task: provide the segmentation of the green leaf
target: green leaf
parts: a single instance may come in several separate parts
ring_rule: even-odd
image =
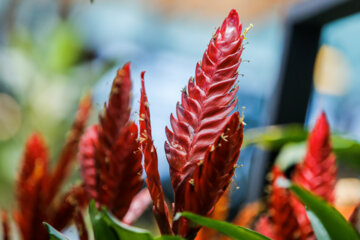
[[[223,221],[216,220],[204,217],[188,212],[181,212],[183,213],[178,213],[175,218],[176,219],[177,219],[181,216],[186,218],[197,224],[213,229],[223,234],[236,239],[257,240],[262,240],[266,239],[268,240],[270,239],[256,232],[249,229],[238,226],[227,222]]]
[[[279,161],[280,162],[280,166],[283,170],[298,161],[298,157],[301,153],[301,146],[296,150],[296,143],[303,145],[307,138],[308,134],[307,129],[300,125],[296,124],[290,124],[286,125],[279,125],[262,128],[255,128],[246,131],[243,144],[243,147],[254,145],[257,145],[268,150],[278,150],[283,147],[287,147],[286,151]],[[333,150],[337,157],[338,161],[360,169],[360,144],[358,141],[350,139],[338,134],[332,134],[331,139]],[[293,144],[293,148],[288,146],[289,142]],[[295,150],[295,153],[291,153],[291,150]],[[286,160],[287,158],[291,159]]]
[[[43,224],[45,225],[49,234],[49,240],[68,240],[68,238],[54,228],[49,224],[45,222]]]
[[[161,240],[181,240],[181,237],[167,236],[161,236],[155,239],[150,232],[144,229],[139,228],[127,225],[121,222],[103,207],[100,212],[97,208],[94,201],[92,200],[89,205],[89,212],[94,231],[95,239],[118,240],[125,240],[129,239],[136,240],[152,240],[156,239]]]
[[[273,150],[278,150],[286,144],[290,142],[302,142],[306,140],[308,133],[306,129],[302,126],[297,124],[289,124],[287,125],[282,125],[272,126],[264,128],[257,128],[251,129],[246,131],[243,144],[243,147],[256,144],[266,149]]]
[[[150,232],[147,231],[147,230],[131,226],[124,224],[119,221],[111,214],[107,211],[103,209],[104,218],[105,222],[113,229],[114,229],[118,238],[118,239],[122,239],[143,240],[152,240],[154,239]]]
[[[111,227],[109,227],[107,223],[104,219],[104,215],[100,210],[99,212],[97,208],[94,200],[91,200],[89,206],[89,213],[91,221],[93,228],[95,239],[117,240],[118,240],[118,236],[117,238],[116,233]]]
[[[77,31],[73,27],[72,25],[66,22],[61,22],[54,30],[54,31],[49,38],[47,47],[46,52],[47,61],[45,63],[49,70],[58,72],[62,72],[68,69],[74,65],[79,58],[82,50],[83,44]]]
[[[323,226],[326,231],[328,236],[333,240],[339,240],[337,239],[346,240],[355,240],[360,238],[355,230],[345,219],[337,210],[328,203],[319,197],[314,195],[309,191],[295,184],[290,184],[289,188],[303,203],[307,208],[310,211],[317,217]],[[318,229],[314,232],[319,234],[319,232],[324,230]]]
[[[350,139],[348,139],[340,135],[332,135],[331,140],[333,146],[333,150],[337,157],[337,160],[356,168],[360,169],[360,143],[354,140]]]

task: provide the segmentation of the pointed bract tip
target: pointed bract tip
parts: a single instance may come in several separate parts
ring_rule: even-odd
[[[321,111],[320,116],[319,114],[318,121],[322,120],[320,121],[326,121],[327,123],[327,117],[325,111]]]
[[[27,141],[27,145],[30,149],[32,148],[36,148],[40,146],[41,147],[45,147],[46,144],[44,139],[41,133],[39,132],[34,132],[28,137]]]
[[[228,18],[238,17],[238,12],[234,9],[232,9],[229,13]]]
[[[145,79],[144,81],[145,71],[142,71],[141,74],[141,86],[143,90],[145,88],[144,83]]]
[[[223,22],[223,23],[220,28],[219,28],[215,34],[216,41],[216,39],[221,41],[225,40],[230,42],[236,39],[241,36],[240,35],[241,27],[239,23],[239,16],[236,10],[234,9],[232,10],[231,10],[228,16]]]
[[[131,64],[132,63],[128,62],[126,63],[122,66],[122,67],[117,70],[117,75],[119,76],[123,76],[130,75],[130,72]]]
[[[239,17],[238,12],[234,9],[232,9],[229,14],[226,20],[224,21],[230,23],[233,25],[238,26],[239,24]]]
[[[324,111],[322,111],[318,117],[315,124],[313,132],[314,131],[319,131],[324,133],[325,134],[329,134],[330,130],[330,128],[327,117]]]
[[[128,62],[124,64],[123,69],[129,70],[131,66],[131,62]]]

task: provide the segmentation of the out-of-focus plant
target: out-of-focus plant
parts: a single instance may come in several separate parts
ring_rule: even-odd
[[[48,235],[42,225],[42,221],[46,221],[59,229],[63,229],[72,219],[77,207],[83,207],[86,203],[86,197],[82,186],[75,186],[71,188],[65,193],[60,192],[65,180],[69,177],[69,172],[73,164],[77,149],[78,142],[85,126],[91,107],[91,101],[88,95],[81,102],[73,124],[71,128],[56,165],[51,170],[49,166],[49,156],[47,147],[45,141],[40,133],[35,133],[30,136],[25,146],[20,172],[16,186],[17,209],[15,210],[13,215],[21,234],[21,239],[47,239]],[[4,239],[10,235],[7,225],[8,219],[3,217]]]
[[[122,219],[125,215],[130,206],[131,201],[140,190],[143,184],[141,163],[142,155],[138,139],[138,132],[136,124],[130,120],[130,94],[131,90],[130,69],[129,63],[118,71],[113,83],[109,100],[103,115],[99,117],[99,124],[89,128],[82,138],[79,151],[79,158],[86,191],[90,199],[95,199],[98,206],[106,206],[117,218]]]
[[[337,169],[335,159],[335,155],[331,150],[330,130],[324,113],[322,113],[309,137],[306,151],[303,155],[303,160],[290,163],[296,164],[292,177],[294,185],[287,181],[285,175],[279,166],[275,165],[272,170],[270,192],[268,199],[268,207],[265,215],[261,201],[246,205],[234,220],[233,223],[248,227],[252,226],[256,231],[272,239],[341,239],[356,239],[360,239],[359,236],[351,225],[357,228],[358,222],[358,208],[355,209],[348,223],[344,218],[332,205],[334,201],[334,191]],[[212,232],[206,232],[207,234],[198,234],[196,240],[209,239],[229,239]],[[224,209],[223,205],[215,205],[215,213],[217,208]],[[228,204],[225,202],[219,201],[218,204]],[[281,137],[273,137],[281,140]],[[342,226],[342,230],[338,229]],[[288,135],[285,138],[289,139]]]
[[[336,226],[328,226],[337,221],[345,226],[344,233],[336,236],[343,236],[343,239],[360,239],[356,232],[344,219],[339,212],[329,219],[324,217],[328,208],[324,205],[332,205],[334,201],[334,191],[337,171],[335,154],[332,151],[330,136],[330,129],[325,115],[323,112],[319,117],[312,132],[311,133],[307,142],[307,149],[303,161],[297,163],[291,177],[293,182],[313,193],[318,196],[313,199],[310,193],[297,187],[289,187],[296,194],[292,194],[289,190],[283,188],[279,182],[284,181],[285,175],[278,166],[274,166],[271,174],[272,180],[268,206],[268,211],[267,215],[263,215],[257,222],[255,229],[265,235],[274,239],[317,239],[325,239],[321,237],[324,231],[329,235],[329,239],[340,239],[333,237],[336,235],[331,228]],[[311,209],[319,209],[316,213]],[[323,199],[319,203],[318,197]],[[319,230],[320,227],[325,227],[325,229]],[[306,210],[303,204],[305,202]],[[336,210],[330,210],[336,212]]]
[[[336,179],[337,169],[335,156],[332,152],[330,142],[330,130],[324,113],[322,113],[318,119],[314,128],[308,140],[307,151],[303,162],[297,165],[292,176],[293,181],[297,183],[320,196],[328,201],[333,202],[334,198],[334,190]],[[279,168],[274,167],[273,172],[273,177],[272,192],[270,196],[269,207],[269,212],[274,228],[274,236],[279,239],[295,239],[299,237],[302,239],[314,239],[312,228],[306,214],[304,206],[295,198],[286,191],[288,190],[280,189],[276,184],[277,180],[284,176]]]
[[[16,171],[20,157],[20,149],[22,144],[34,129],[41,130],[50,148],[51,155],[57,155],[61,150],[61,145],[64,139],[64,133],[71,123],[71,117],[76,110],[76,104],[81,97],[110,66],[105,61],[98,61],[98,64],[94,64],[93,57],[89,58],[89,52],[80,34],[71,21],[65,20],[49,21],[48,30],[42,26],[42,30],[22,28],[20,24],[15,24],[13,29],[9,29],[8,34],[4,33],[2,37],[8,37],[0,47],[0,95],[9,98],[15,103],[12,111],[6,112],[7,108],[0,107],[0,114],[2,119],[8,119],[3,126],[5,130],[9,127],[16,129],[7,137],[0,140],[0,159],[14,159],[14,161],[0,161],[0,194],[4,196],[0,200],[0,206],[5,207],[14,207],[12,194],[4,194],[12,191]],[[96,53],[92,54],[96,58]],[[19,111],[16,115],[15,110]]]

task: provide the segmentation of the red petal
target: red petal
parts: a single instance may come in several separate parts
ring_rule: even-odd
[[[144,82],[144,71],[141,76],[141,85],[142,83],[139,117],[140,135],[140,139],[144,156],[144,165],[147,176],[146,182],[152,199],[154,203],[153,210],[157,223],[162,234],[172,234],[168,214],[168,209],[165,200],[160,178],[158,171],[158,159],[156,150],[153,143],[151,132],[151,128],[149,106],[148,100],[146,94]]]
[[[44,140],[40,134],[35,133],[29,137],[26,146],[19,178],[17,185],[17,191],[18,211],[15,212],[14,217],[17,223],[23,238],[32,240],[33,239],[45,239],[48,235],[42,224],[46,217],[46,209],[44,201],[44,192],[45,184],[48,180],[48,174],[47,170],[48,166],[48,155]]]

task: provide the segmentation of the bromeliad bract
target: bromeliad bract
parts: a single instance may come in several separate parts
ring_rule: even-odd
[[[166,127],[166,135],[168,140],[165,144],[165,150],[170,169],[170,176],[175,194],[174,215],[179,212],[188,211],[203,215],[209,215],[213,208],[228,186],[233,175],[240,152],[243,136],[243,121],[238,111],[232,113],[237,103],[235,98],[238,89],[236,82],[238,75],[237,70],[241,61],[242,46],[243,38],[242,29],[237,12],[233,9],[216,32],[210,42],[201,62],[196,65],[195,78],[190,78],[187,88],[183,90],[180,103],[176,105],[176,117],[170,116],[172,131]],[[141,94],[140,126],[145,125],[141,131],[141,136],[145,158],[145,168],[148,178],[147,182],[154,202],[155,214],[161,229],[163,225],[168,226],[167,208],[163,206],[163,195],[157,171],[157,158],[155,149],[152,144],[149,111],[143,83]],[[187,219],[181,218],[172,223],[172,233],[190,238],[196,235],[198,228],[191,227]]]

